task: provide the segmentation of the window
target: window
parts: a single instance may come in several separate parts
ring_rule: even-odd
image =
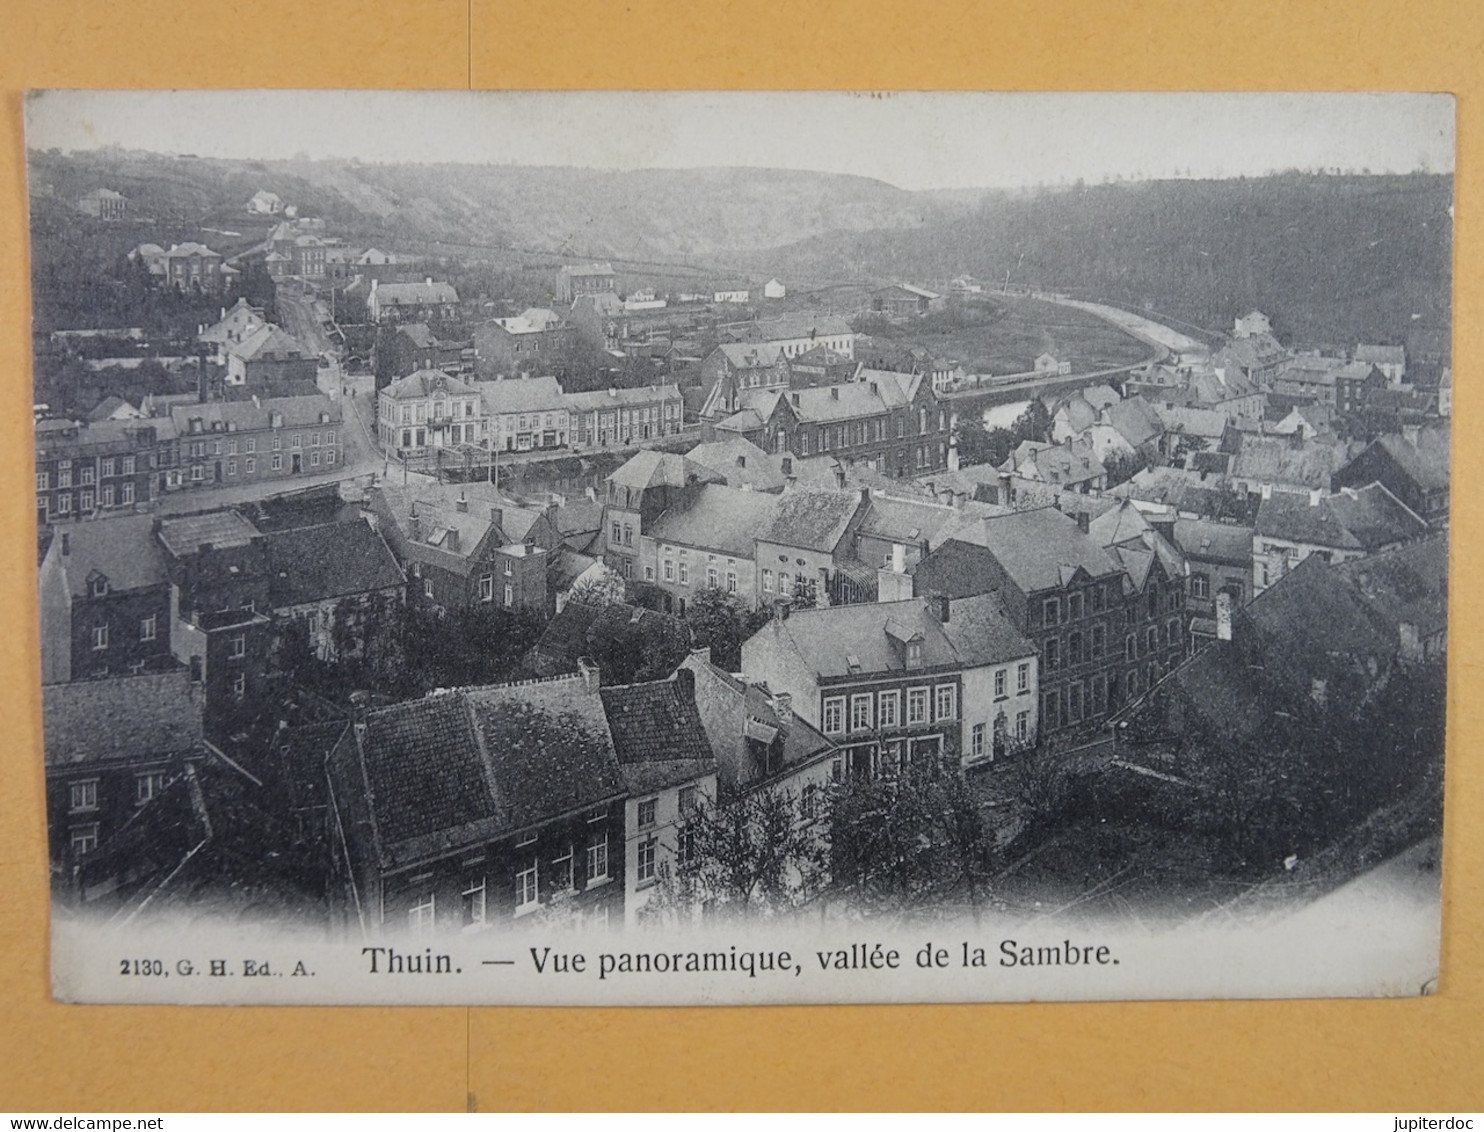
[[[689,565],[683,552],[679,563],[678,570],[678,580],[680,585],[689,585]]]
[[[479,586],[480,600],[487,603],[493,601],[494,589],[494,576],[490,573],[482,574],[479,580]]]
[[[642,885],[654,881],[656,874],[657,838],[650,837],[640,842],[637,847],[636,881]]]
[[[800,810],[802,818],[812,821],[817,817],[818,809],[817,795],[818,789],[815,783],[807,783],[802,790],[800,800]]]
[[[91,594],[94,598],[105,597],[109,591],[109,584],[106,578],[102,577],[93,578],[90,588]]]
[[[328,446],[333,446],[336,442],[336,435],[334,431],[330,430],[325,433],[325,444]]]
[[[1083,605],[1083,596],[1079,593],[1075,593],[1068,596],[1068,620],[1077,620],[1081,618]]]
[[[982,757],[985,752],[985,745],[986,725],[982,723],[977,723],[972,726],[971,737],[971,757],[976,758]]]
[[[1098,624],[1093,626],[1091,633],[1091,654],[1093,658],[1101,657],[1104,653],[1106,645],[1106,633],[1104,625]]]
[[[873,722],[873,697],[870,693],[853,695],[850,702],[850,731],[863,731],[871,729]]]
[[[788,596],[792,596],[792,575],[781,570],[778,575],[778,591],[780,595]]]
[[[227,461],[226,475],[231,476],[237,476],[237,462],[234,458]]]
[[[292,435],[291,447],[294,449],[300,449],[303,447],[302,438],[302,434],[296,433]]]
[[[423,587],[424,593],[424,597],[428,600],[434,600],[434,586],[432,578],[425,578]]]
[[[140,641],[152,641],[156,639],[157,631],[157,615],[152,615],[141,620],[140,625]]]
[[[135,472],[135,456],[123,456],[120,462],[120,474],[125,475],[133,475]]]
[[[410,906],[408,914],[409,930],[414,934],[424,934],[431,933],[435,926],[435,894],[427,893]]]
[[[1070,723],[1079,721],[1082,717],[1083,689],[1081,683],[1074,683],[1067,690],[1067,721]]]
[[[1029,711],[1019,711],[1016,716],[1015,732],[1017,740],[1024,741],[1028,740],[1028,733]]]
[[[554,891],[564,892],[572,890],[575,886],[574,881],[574,855],[573,848],[569,843],[562,855],[552,860],[552,872],[550,878],[550,885]]]
[[[105,507],[112,507],[116,501],[116,487],[112,484],[106,484],[101,489],[101,505]]]
[[[1069,635],[1068,644],[1068,665],[1080,664],[1084,659],[1084,643],[1082,634],[1078,631]]]
[[[770,568],[761,570],[761,585],[763,592],[768,593],[773,592],[773,572]]]
[[[70,838],[71,851],[75,857],[82,857],[97,850],[98,844],[98,825],[94,823],[74,827],[71,831]]]
[[[1029,691],[1029,682],[1030,664],[1027,662],[1023,662],[1017,665],[1017,693],[1024,694]]]
[[[673,559],[666,557],[663,562],[663,576],[665,581],[672,582],[675,580],[675,572]]]
[[[109,633],[108,626],[106,624],[94,626],[92,630],[92,648],[96,651],[106,650],[109,646]]]
[[[1090,606],[1093,613],[1101,612],[1104,608],[1104,590],[1100,585],[1092,589],[1090,593]]]
[[[63,494],[56,498],[56,512],[61,515],[66,515],[71,513],[71,496]]]
[[[1125,653],[1125,660],[1130,661],[1136,659],[1137,651],[1137,636],[1131,634],[1126,638]]]
[[[533,909],[538,904],[538,860],[533,856],[526,865],[516,872],[516,914]]]
[[[640,829],[655,827],[657,812],[657,797],[638,801],[637,808],[637,824]]]
[[[233,695],[236,700],[240,701],[245,698],[246,686],[246,673],[240,672],[234,676],[231,686]]]
[[[928,708],[928,688],[914,688],[907,691],[907,716],[906,721],[909,726],[922,724],[927,722]]]
[[[732,593],[736,593],[738,589],[738,574],[736,570],[728,570],[726,577],[727,587],[727,592]]]
[[[1190,593],[1193,598],[1204,600],[1210,598],[1210,583],[1208,575],[1201,573],[1193,573],[1190,578]]]
[[[708,588],[718,588],[719,580],[719,574],[718,567],[714,564],[708,564],[706,572],[706,584]]]
[[[462,906],[462,923],[467,926],[486,923],[486,881],[484,876],[475,876],[466,880],[461,894]]]
[[[310,460],[311,466],[319,466],[321,462],[321,454],[317,449],[311,452]]]
[[[245,634],[238,634],[229,638],[229,647],[228,654],[231,659],[239,659],[245,656],[246,651],[245,644]]]
[[[956,685],[940,685],[935,690],[935,719],[939,721],[956,719]]]
[[[994,694],[996,698],[1001,698],[1006,696],[1007,679],[1007,673],[1005,669],[997,669],[994,674]]]
[[[1170,620],[1167,625],[1167,645],[1173,646],[1179,643],[1180,637],[1180,622],[1177,620]]]
[[[623,528],[623,546],[632,546],[632,526],[626,523]]]
[[[69,808],[71,812],[88,811],[97,809],[97,791],[98,779],[71,782],[69,790]]]
[[[882,692],[879,697],[879,726],[883,728],[899,726],[900,691]]]
[[[82,512],[88,512],[94,509],[95,495],[92,490],[84,490],[80,492],[79,509]]]
[[[100,477],[110,477],[115,475],[115,459],[106,457],[101,459],[100,464]]]
[[[49,473],[44,472],[36,473],[36,489],[39,491],[49,490]]]
[[[245,441],[245,452],[249,454],[255,453],[256,449],[256,438],[247,438]]]
[[[1043,702],[1042,718],[1046,726],[1053,729],[1059,726],[1060,706],[1059,694],[1054,690],[1045,694]]]
[[[823,728],[826,734],[838,734],[844,731],[844,709],[845,701],[844,697],[832,697],[824,701]]]
[[[614,545],[619,545],[622,540],[622,525],[615,520],[612,524],[612,529],[611,540]]]
[[[281,471],[283,467],[282,455],[276,451],[271,458],[271,469],[275,471]]]
[[[514,603],[514,593],[512,585],[506,584],[504,587],[504,606],[511,607]]]
[[[143,805],[159,795],[164,789],[166,782],[166,775],[162,770],[135,774],[135,799],[136,805]]]
[[[1059,618],[1059,607],[1058,598],[1048,598],[1043,601],[1043,624],[1049,626],[1058,624]]]
[[[1059,640],[1053,637],[1045,639],[1043,652],[1045,668],[1049,671],[1055,671],[1059,664]]]
[[[250,456],[245,459],[245,474],[251,474],[255,473],[256,465],[255,457]]]
[[[1152,626],[1147,629],[1145,635],[1145,641],[1146,653],[1153,652],[1158,648],[1158,626]]]
[[[587,861],[587,877],[589,884],[608,879],[608,844],[606,831],[588,844],[586,855]]]

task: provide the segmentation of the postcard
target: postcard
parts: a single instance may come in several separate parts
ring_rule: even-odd
[[[27,100],[40,658],[55,997],[79,1003],[736,1004],[1422,995],[1438,985],[1447,639],[1454,109],[1450,95],[276,91],[37,91]]]

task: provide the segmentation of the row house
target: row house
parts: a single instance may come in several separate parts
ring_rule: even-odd
[[[662,610],[683,616],[693,596],[705,589],[721,589],[735,596],[750,608],[758,605],[761,594],[758,567],[758,539],[770,526],[777,511],[778,497],[709,483],[688,497],[683,508],[665,511],[639,532],[639,555],[630,575],[660,588]]]
[[[169,411],[175,439],[168,456],[161,454],[159,476],[161,490],[254,484],[336,472],[344,466],[340,406],[323,395],[260,398],[254,395],[251,400],[175,405]]]
[[[1014,628],[994,594],[959,600],[937,597],[780,613],[743,644],[743,672],[790,696],[791,710],[841,748],[838,766],[841,776],[869,777],[884,768],[923,765],[965,766],[1000,758],[1035,741],[1038,728],[1036,648],[1028,638]]]
[[[384,450],[396,453],[399,458],[423,453],[433,448],[451,448],[466,444],[488,447],[490,438],[489,418],[479,391],[473,384],[439,370],[426,369],[414,372],[389,384],[378,392],[378,436]]]
[[[1429,529],[1425,521],[1378,482],[1361,488],[1343,488],[1335,494],[1274,492],[1260,503],[1253,530],[1253,594],[1260,594],[1314,554],[1328,562],[1340,562],[1371,555],[1424,537]]]
[[[600,688],[599,693],[615,756],[628,797],[624,804],[624,923],[633,924],[663,881],[688,863],[694,849],[687,835],[687,822],[702,808],[718,801],[718,764],[697,707],[694,672],[683,667],[664,680]]]
[[[1271,386],[1282,370],[1291,355],[1270,332],[1256,331],[1246,335],[1235,335],[1211,356],[1211,366],[1229,382],[1242,383],[1261,388]]]
[[[631,388],[566,394],[566,403],[570,415],[572,443],[584,446],[631,445],[639,441],[680,434],[683,426],[683,401],[678,385],[660,384]]]
[[[207,754],[204,739],[204,694],[179,666],[164,670],[43,686],[44,752],[50,861],[55,879],[76,883],[84,865],[96,860],[115,838]],[[100,890],[77,893],[84,901],[108,895]]]
[[[152,487],[160,449],[169,447],[176,431],[171,421],[153,420],[109,420],[82,424],[70,421],[39,421],[35,429],[35,475],[37,520],[42,526],[147,503],[153,496]]]
[[[477,386],[490,421],[490,447],[499,452],[523,452],[567,447],[571,441],[572,416],[566,395],[555,377],[532,377],[477,382]]]
[[[154,536],[153,521],[148,515],[127,515],[66,526],[51,540],[41,564],[38,582],[42,683],[48,684],[160,670],[174,666],[170,646],[171,599],[164,555]]]
[[[913,585],[919,595],[958,597],[997,592],[1014,627],[1037,643],[1040,657],[1040,720],[1043,734],[1090,726],[1159,678],[1184,652],[1184,588],[1177,556],[1154,539],[1109,550],[1079,522],[1049,507],[989,518],[961,529],[917,565]]]
[[[428,936],[485,929],[534,917],[617,925],[622,922],[626,884],[625,804],[629,796],[593,673],[522,684],[462,689],[367,712],[344,731],[327,756],[327,775],[334,853],[346,933],[356,939]]]
[[[440,326],[457,323],[460,318],[459,296],[452,284],[427,277],[422,282],[384,283],[373,276],[366,299],[368,320],[376,324],[409,322]]]
[[[921,375],[862,369],[854,380],[823,388],[746,390],[737,395],[735,412],[715,423],[718,433],[738,433],[767,451],[805,457],[823,454],[869,466],[884,475],[901,477],[946,467],[951,436],[950,411],[938,399],[929,380]]]
[[[724,332],[739,343],[774,346],[786,359],[792,360],[818,348],[825,348],[852,360],[858,335],[843,317],[801,311],[724,328]]]
[[[472,339],[439,336],[426,323],[400,323],[378,328],[375,344],[375,362],[376,386],[379,391],[398,377],[424,370],[437,370],[456,377],[462,377],[473,373],[475,368],[475,347]]]
[[[554,508],[523,507],[485,483],[403,486],[384,482],[372,489],[369,512],[408,575],[414,599],[444,609],[485,606],[552,613],[556,594],[548,579],[563,540],[553,521]]]
[[[478,372],[483,378],[508,377],[552,367],[570,347],[575,335],[575,328],[555,312],[545,308],[529,308],[517,316],[498,318],[476,325],[473,330]]]

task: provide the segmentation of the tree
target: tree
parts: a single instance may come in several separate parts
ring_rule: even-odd
[[[1017,443],[1017,439],[1011,431],[1003,428],[988,429],[980,418],[965,418],[958,423],[956,435],[960,466],[970,466],[984,464],[998,466],[1004,463]]]
[[[567,593],[566,602],[599,606],[625,602],[627,598],[627,584],[618,572],[598,562],[595,568],[584,573]]]
[[[768,613],[750,611],[737,595],[712,587],[701,590],[689,604],[685,617],[696,646],[710,648],[712,662],[726,671],[738,671],[741,666],[741,644],[761,625]]]
[[[713,917],[776,915],[800,906],[812,895],[818,876],[818,847],[812,826],[801,821],[798,800],[791,792],[775,789],[752,791],[722,805],[702,803],[689,816],[676,837],[674,868],[662,879],[660,890],[645,907],[646,918],[660,919],[696,910]]]
[[[1135,452],[1116,452],[1103,461],[1107,476],[1106,487],[1111,488],[1128,481],[1147,467],[1147,461]]]

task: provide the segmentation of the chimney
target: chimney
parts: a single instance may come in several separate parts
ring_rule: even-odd
[[[599,668],[591,658],[585,657],[579,657],[577,661],[578,670],[582,680],[584,690],[591,694],[597,693],[601,685],[601,676]]]
[[[255,408],[261,408],[261,404],[258,396],[255,392],[252,396],[252,402]]]
[[[1216,630],[1217,640],[1229,642],[1233,640],[1233,600],[1231,594],[1226,591],[1220,591],[1216,597]]]
[[[800,407],[800,394],[796,391],[791,394],[792,403],[795,408]]]
[[[781,472],[786,477],[793,477],[793,465],[791,456],[784,456],[781,460]]]
[[[837,488],[843,490],[846,486],[847,479],[844,467],[836,463],[834,470],[834,475]]]
[[[1402,435],[1408,443],[1415,447],[1419,445],[1421,428],[1420,425],[1413,423],[1402,424]]]
[[[862,503],[870,504],[872,494],[870,486],[862,486],[859,491],[860,498]]]
[[[450,528],[446,530],[443,545],[444,549],[455,554],[459,553],[460,547],[459,533],[457,529]]]
[[[1261,499],[1265,501],[1272,498],[1272,484],[1263,483],[1260,489]]]
[[[905,573],[905,545],[898,543],[894,543],[892,547],[891,564],[891,568],[892,572],[899,575]]]
[[[491,520],[494,525],[498,527],[503,527],[503,509],[498,506],[491,506]]]
[[[1322,499],[1323,494],[1320,489],[1311,489],[1309,493],[1309,507],[1317,507]]]
[[[426,276],[425,279],[425,285],[431,286],[433,282],[432,276]]]
[[[772,707],[780,725],[787,726],[792,720],[793,715],[791,701],[791,693],[785,692],[776,692],[773,697]]]
[[[60,552],[63,557],[70,556],[70,533],[63,531],[60,536]]]
[[[931,599],[934,614],[940,623],[947,624],[950,620],[950,598],[946,595],[935,595]]]
[[[831,386],[831,399],[837,401],[839,400],[839,386]]]
[[[378,281],[374,276],[371,280],[370,290],[374,293],[377,289]]]
[[[456,510],[459,512],[468,512],[468,502],[465,489],[461,486],[458,498],[455,503]]]
[[[409,539],[415,542],[421,540],[421,528],[416,501],[411,504],[409,511],[408,524]]]
[[[746,468],[746,458],[745,454],[737,455],[735,462],[737,467],[742,468]]]
[[[1075,518],[1078,529],[1084,534],[1089,533],[1090,525],[1090,515],[1086,510],[1078,512]]]

